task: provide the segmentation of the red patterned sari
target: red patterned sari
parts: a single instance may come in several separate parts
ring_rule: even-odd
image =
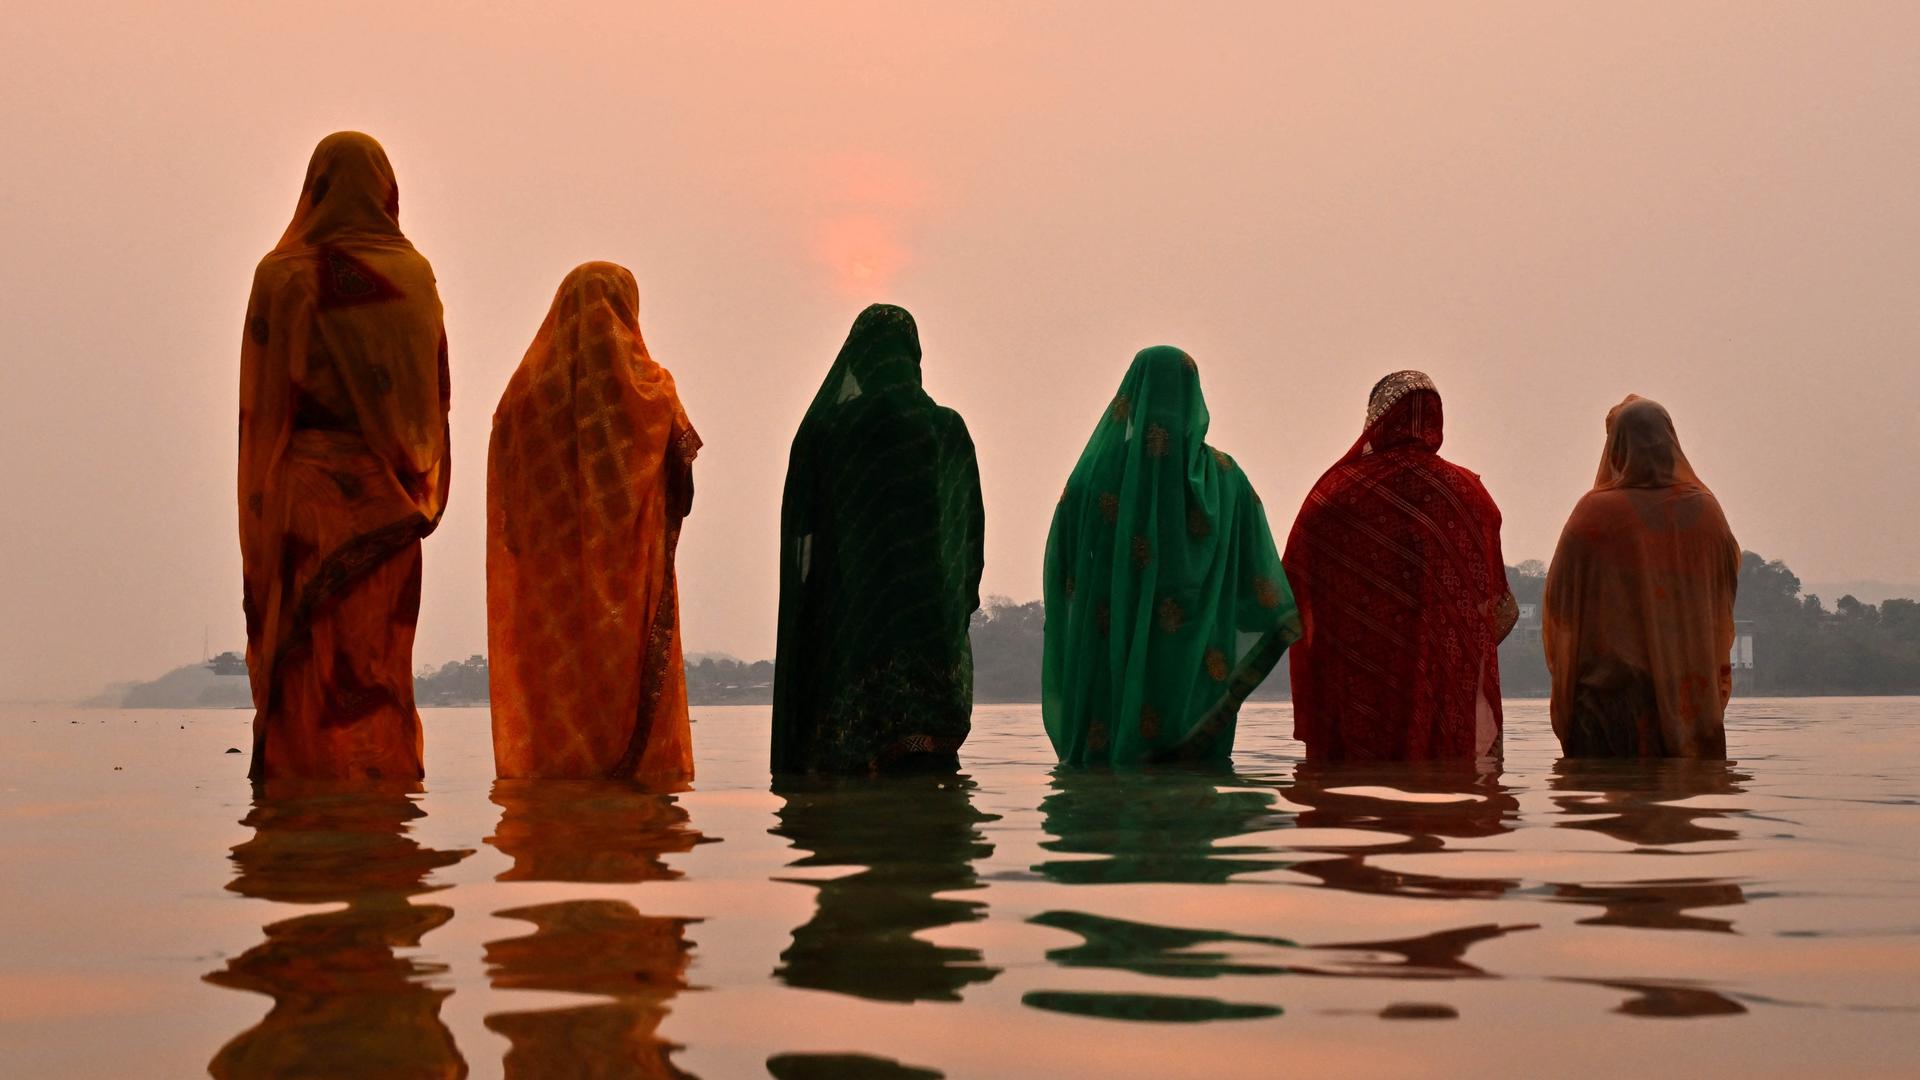
[[[1400,372],[1376,385],[1365,430],[1352,449],[1317,482],[1299,514],[1283,558],[1306,632],[1290,653],[1296,737],[1305,743],[1310,760],[1468,759],[1500,754],[1501,716],[1497,648],[1518,615],[1506,580],[1499,538],[1501,514],[1476,475],[1438,456],[1444,433],[1441,400],[1431,381],[1419,372]]]

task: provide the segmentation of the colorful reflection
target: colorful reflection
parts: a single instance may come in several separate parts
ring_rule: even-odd
[[[602,1002],[559,1008],[495,1012],[487,1016],[485,1025],[511,1043],[502,1063],[508,1078],[599,1076],[670,1078],[687,1076],[670,1059],[679,1047],[658,1034],[673,998],[686,988],[693,944],[685,931],[699,919],[646,915],[625,899],[567,899],[495,911],[495,916],[531,923],[530,934],[491,942],[484,946],[490,984],[494,989],[562,992],[604,998]],[[681,877],[666,860],[711,840],[695,830],[675,795],[625,781],[496,781],[491,797],[502,813],[489,842],[513,861],[498,881],[635,884]]]
[[[923,932],[985,918],[985,903],[944,895],[984,888],[972,864],[993,852],[980,827],[998,818],[975,809],[970,798],[975,784],[964,775],[930,774],[883,777],[783,781],[774,790],[785,799],[773,832],[807,853],[790,867],[858,867],[858,871],[830,879],[780,878],[818,889],[816,914],[796,930],[774,973],[784,984],[882,1001],[957,1001],[967,986],[992,980],[1000,969],[985,965],[980,950],[937,945],[920,936]]]
[[[1725,806],[1726,797],[1743,794],[1750,776],[1729,762],[1680,759],[1645,761],[1561,759],[1549,781],[1559,813],[1578,819],[1554,822],[1557,828],[1591,830],[1636,847],[1635,857],[1657,856],[1655,877],[1634,881],[1555,884],[1555,900],[1598,907],[1601,914],[1579,921],[1586,925],[1732,933],[1732,918],[1694,914],[1697,909],[1728,909],[1748,902],[1742,885],[1733,879],[1677,874],[1674,856],[1708,855],[1719,849],[1691,850],[1689,845],[1731,840],[1740,835],[1732,826],[1745,811]],[[1702,797],[1714,797],[1715,806],[1690,805]]]
[[[1051,838],[1041,843],[1045,850],[1071,856],[1099,856],[1050,859],[1032,868],[1051,881],[1074,886],[1147,882],[1218,884],[1240,875],[1286,868],[1290,861],[1274,857],[1279,847],[1240,840],[1243,834],[1284,827],[1291,819],[1277,807],[1273,793],[1222,771],[1195,769],[1120,771],[1062,766],[1053,771],[1050,793],[1041,801],[1042,827]]]
[[[430,960],[398,953],[421,948],[424,937],[453,918],[451,907],[413,904],[409,898],[436,890],[425,878],[473,852],[427,848],[408,836],[409,824],[425,815],[408,793],[331,785],[275,783],[259,789],[243,824],[255,830],[252,838],[231,849],[236,874],[227,888],[249,898],[296,904],[344,904],[344,908],[267,924],[266,940],[204,977],[214,985],[266,994],[274,1003],[265,1018],[221,1047],[207,1068],[216,1077],[352,1076],[462,1077],[467,1065],[438,1012],[450,991],[429,985],[446,967]]]

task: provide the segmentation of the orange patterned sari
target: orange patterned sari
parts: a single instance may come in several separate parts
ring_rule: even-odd
[[[238,490],[249,673],[256,710],[251,776],[256,780],[296,777],[417,780],[423,776],[420,721],[413,700],[411,650],[420,593],[420,540],[434,529],[443,513],[450,475],[447,429],[448,379],[442,312],[431,268],[399,230],[397,184],[383,149],[367,135],[345,131],[328,136],[314,151],[292,223],[256,271],[242,342]]]
[[[1666,410],[1655,402],[1631,395],[1607,417],[1607,440],[1594,488],[1579,501],[1563,531],[1545,585],[1543,639],[1552,682],[1551,721],[1568,757],[1726,757],[1723,713],[1731,691],[1730,649],[1735,635],[1733,615],[1741,551],[1715,498],[1690,467]]]
[[[693,768],[674,568],[678,532],[692,502],[691,464],[701,444],[678,400],[672,376],[649,356],[637,323],[638,287],[627,269],[597,261],[570,272],[495,412],[488,475],[488,606],[493,735],[499,777],[634,778],[671,782],[692,777]]]

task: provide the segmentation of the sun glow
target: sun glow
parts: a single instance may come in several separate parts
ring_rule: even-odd
[[[814,218],[812,244],[816,257],[828,268],[836,288],[844,294],[865,299],[877,298],[891,289],[900,273],[913,261],[906,238],[930,201],[929,183],[907,162],[890,154],[867,152],[839,152],[818,154],[807,162],[802,170]]]
[[[876,215],[856,214],[833,217],[821,223],[816,233],[815,251],[832,273],[836,287],[845,293],[861,296],[877,296],[889,289],[897,276],[910,261],[908,252],[899,239],[897,224]]]

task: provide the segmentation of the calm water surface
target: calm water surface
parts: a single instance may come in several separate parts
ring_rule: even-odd
[[[767,788],[765,708],[695,709],[700,776],[693,791],[658,795],[618,785],[493,782],[484,710],[426,710],[430,783],[424,795],[310,792],[255,800],[245,781],[246,713],[7,708],[1,776],[0,1074],[8,1076],[573,1076],[830,1077],[1273,1076],[1316,1065],[1348,1075],[1913,1075],[1920,1060],[1920,701],[1828,700],[1737,701],[1728,722],[1737,764],[1598,765],[1558,762],[1541,702],[1510,702],[1504,772],[1301,766],[1286,706],[1248,707],[1232,773],[1109,774],[1055,771],[1035,707],[981,707],[960,777]]]

